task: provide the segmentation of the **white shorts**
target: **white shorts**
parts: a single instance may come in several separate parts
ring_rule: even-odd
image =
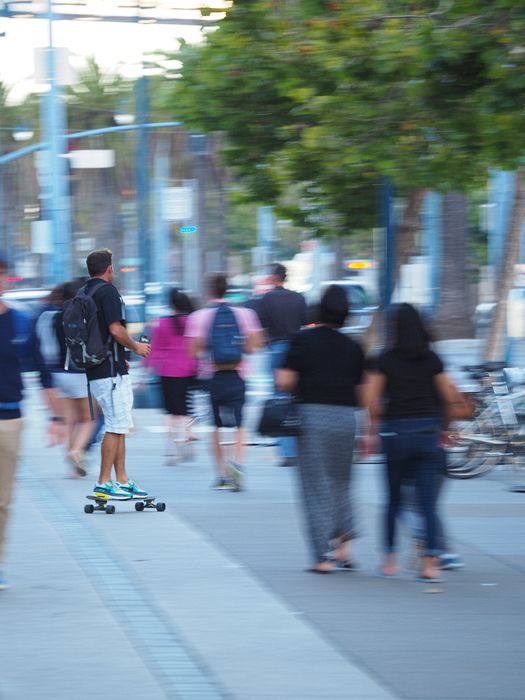
[[[127,434],[133,426],[132,418],[133,396],[131,379],[129,375],[118,375],[113,378],[109,377],[90,381],[90,386],[91,394],[98,404],[104,416],[105,430],[107,432],[119,434]]]
[[[62,397],[73,399],[82,399],[87,398],[88,394],[87,381],[85,373],[52,372],[53,385]]]

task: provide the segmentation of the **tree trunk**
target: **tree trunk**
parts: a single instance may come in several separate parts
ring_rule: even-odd
[[[507,302],[509,293],[514,284],[514,266],[518,262],[522,227],[525,216],[525,171],[521,168],[517,174],[516,192],[512,218],[509,230],[506,238],[501,269],[498,279],[498,299],[491,325],[485,352],[486,359],[495,361],[503,359],[505,348],[507,308]]]
[[[420,214],[425,196],[428,190],[424,188],[417,188],[408,195],[400,224],[396,227],[394,253],[395,257],[394,274],[395,286],[399,283],[401,267],[408,262],[409,258],[416,252],[416,236],[421,229]],[[380,308],[376,313],[372,323],[363,340],[363,345],[366,350],[371,350],[383,344],[384,338],[384,309]]]
[[[410,258],[416,251],[416,236],[419,232],[421,227],[420,214],[423,203],[428,190],[424,188],[417,188],[408,195],[401,222],[397,228],[395,238],[395,264],[394,273],[395,284],[399,284],[400,273],[401,267],[408,262]]]
[[[416,236],[419,232],[421,227],[420,215],[427,190],[421,187],[411,191],[408,196],[401,221],[395,232],[395,245],[394,286],[398,284],[402,266],[406,264],[417,249]],[[384,336],[384,309],[379,309],[376,313],[371,325],[363,339],[363,345],[366,350],[371,350],[382,345]]]
[[[474,334],[468,275],[467,274],[467,203],[464,195],[457,193],[446,193],[443,198],[441,247],[441,274],[438,310],[436,316],[435,325],[439,339],[448,339],[471,338]]]

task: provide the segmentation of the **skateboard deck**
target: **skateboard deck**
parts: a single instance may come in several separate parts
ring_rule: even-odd
[[[135,510],[140,512],[146,509],[154,509],[160,512],[164,511],[166,507],[165,503],[160,502],[156,502],[156,497],[149,495],[144,497],[136,496],[131,496],[127,499],[98,496],[94,494],[90,494],[85,497],[90,501],[94,501],[96,505],[89,503],[84,506],[84,513],[92,513],[96,511],[103,511],[109,514],[115,513],[116,507],[108,502],[115,501],[127,502],[130,501],[135,501]]]

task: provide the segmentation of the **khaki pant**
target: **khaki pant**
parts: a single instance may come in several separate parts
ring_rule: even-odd
[[[20,445],[20,441],[22,426],[22,419],[18,419],[4,420],[0,420],[0,565],[2,564],[3,558],[8,515],[13,489],[17,461]]]

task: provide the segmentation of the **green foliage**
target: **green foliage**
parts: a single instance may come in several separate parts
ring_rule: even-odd
[[[256,201],[278,204],[298,223],[320,234],[349,232],[369,226],[374,220],[379,179],[387,176],[401,193],[417,187],[470,191],[484,182],[487,167],[516,168],[525,146],[525,112],[522,108],[525,91],[525,15],[521,4],[505,0],[457,0],[453,2],[363,0],[358,3],[316,0],[255,0],[235,3],[224,22],[203,47],[184,47],[182,79],[176,84],[169,99],[187,124],[205,131],[223,130],[227,135],[226,159],[236,170]],[[293,188],[297,201],[282,205],[283,196]]]
[[[66,99],[68,107],[68,122],[70,130],[77,131],[115,126],[114,116],[118,106],[123,100],[129,101],[131,110],[133,111],[133,83],[125,80],[120,75],[104,73],[94,58],[88,58],[86,66],[80,74],[78,83],[66,89]]]

